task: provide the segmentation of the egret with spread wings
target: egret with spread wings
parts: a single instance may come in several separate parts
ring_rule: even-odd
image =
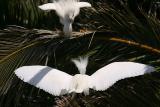
[[[154,67],[139,63],[129,62],[114,62],[103,67],[98,70],[90,76],[85,74],[88,61],[88,57],[81,57],[78,59],[71,60],[74,62],[78,69],[80,73],[73,76],[66,73],[57,69],[52,68],[47,66],[36,65],[32,66],[25,66],[21,67],[16,70],[15,69],[15,74],[23,81],[35,86],[36,87],[42,89],[47,92],[53,95],[58,96],[73,92],[78,93],[82,93],[83,91],[86,95],[89,94],[89,89],[93,89],[98,91],[102,91],[107,89],[113,85],[113,84],[122,79],[141,75],[155,71]]]

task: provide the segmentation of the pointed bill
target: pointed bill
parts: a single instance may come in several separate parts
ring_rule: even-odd
[[[69,37],[72,35],[72,23],[65,23],[63,29],[64,34]]]

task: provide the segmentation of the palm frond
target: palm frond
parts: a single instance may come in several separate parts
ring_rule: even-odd
[[[0,102],[4,102],[4,98],[5,99],[15,90],[19,90],[18,92],[23,93],[23,94],[17,95],[22,98],[22,95],[26,95],[24,91],[32,88],[31,86],[26,89],[25,90],[22,81],[15,84],[14,80],[12,83],[13,78],[18,78],[14,75],[13,71],[17,68],[24,65],[33,65],[38,64],[43,65],[47,64],[49,66],[56,68],[57,68],[73,75],[77,73],[78,71],[76,73],[76,69],[70,59],[81,55],[90,54],[90,62],[86,73],[91,74],[101,67],[102,67],[107,64],[116,61],[133,61],[154,65],[158,69],[160,61],[159,57],[159,53],[150,51],[150,49],[146,48],[141,48],[140,46],[136,46],[129,44],[129,42],[116,41],[113,37],[116,38],[117,35],[109,33],[102,32],[98,32],[96,33],[90,33],[84,36],[79,36],[81,37],[71,39],[57,38],[51,38],[48,34],[46,38],[46,35],[36,36],[35,40],[33,39],[26,44],[22,46],[18,49],[1,60],[0,75],[2,77],[0,82],[1,84],[1,95],[4,95]],[[17,87],[22,86],[23,91],[22,92],[20,92],[19,88]],[[126,41],[125,39],[119,36],[120,40]],[[159,84],[159,80],[155,82],[156,86]],[[27,92],[32,94],[31,95],[34,99],[33,93],[29,91]],[[87,103],[88,99],[83,102],[83,99],[81,103]],[[96,96],[95,92],[94,91],[91,95]],[[108,99],[108,96],[105,96],[104,100]],[[121,89],[120,93],[124,94]],[[21,99],[19,97],[18,104]],[[158,87],[153,87],[157,90]],[[116,91],[118,86],[116,84]],[[157,98],[156,103],[157,105],[158,100]],[[123,84],[119,86],[122,87],[124,83]],[[108,91],[107,91],[103,93],[108,93]],[[156,99],[154,95],[152,95],[155,99]],[[85,98],[86,97],[82,97],[82,99]],[[33,36],[29,36],[27,37],[31,37]],[[155,47],[149,46],[153,48]],[[154,76],[153,78],[156,80]],[[10,94],[6,93],[10,92]],[[143,86],[146,87],[147,89],[147,86]],[[129,94],[128,91],[127,94]],[[109,103],[112,104],[112,102]],[[3,104],[5,103],[0,103]],[[100,105],[102,104],[101,102]],[[47,63],[46,62],[47,59]]]
[[[88,29],[92,30],[84,33],[75,33],[72,39],[60,37],[60,32],[32,28],[34,27],[52,28],[57,24],[60,29],[58,18],[52,13],[45,13],[40,11],[37,7],[42,1],[37,1],[29,0],[25,1],[11,0],[2,0],[0,3],[0,25],[3,26],[10,24],[15,24],[23,26],[31,27],[32,29],[29,29],[18,26],[10,26],[6,28],[1,28],[0,33],[0,102],[0,106],[5,107],[13,106],[18,107],[24,106],[28,107],[37,106],[41,107],[48,106],[50,107],[55,105],[57,98],[46,93],[30,85],[23,82],[14,75],[14,70],[20,66],[29,65],[47,65],[61,70],[73,75],[78,72],[71,60],[73,58],[84,55],[90,55],[89,64],[87,68],[87,74],[91,74],[100,68],[114,61],[130,61],[139,62],[151,65],[156,68],[156,72],[152,74],[124,80],[120,81],[104,92],[96,92],[92,90],[90,96],[84,96],[80,93],[73,102],[78,106],[95,107],[100,107],[104,106],[111,107],[137,106],[158,107],[160,104],[160,81],[159,77],[160,67],[160,22],[157,16],[157,9],[154,9],[155,0],[132,1],[126,0],[101,0],[96,2],[92,0],[88,0],[93,4],[93,8],[89,9],[82,9],[81,14],[76,20],[74,26],[77,31],[80,29]],[[70,96],[57,97],[62,101],[66,98],[70,103]],[[83,13],[87,11],[87,15]],[[48,2],[47,0],[43,1],[43,2]],[[84,23],[82,25],[78,22]]]

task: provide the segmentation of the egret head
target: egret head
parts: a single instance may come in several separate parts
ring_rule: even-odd
[[[74,9],[72,10],[68,10],[68,12],[66,12],[66,14],[62,17],[60,17],[60,21],[63,25],[63,31],[66,36],[71,36],[72,34],[72,23],[73,23],[75,18],[78,14],[77,15],[75,11],[78,11],[79,14],[79,9],[75,10]]]
[[[60,18],[60,22],[62,23],[64,27],[63,26],[63,31],[66,36],[71,36],[72,32],[72,24],[74,21],[75,17],[79,14],[80,8],[85,7],[91,7],[91,4],[87,2],[79,2],[79,0],[59,0],[52,3],[49,3],[39,6],[40,9],[45,10],[55,10],[57,14]]]

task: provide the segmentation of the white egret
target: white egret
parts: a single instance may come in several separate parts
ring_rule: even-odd
[[[25,66],[21,67],[16,70],[15,69],[15,74],[22,80],[43,90],[53,95],[58,96],[73,92],[77,93],[81,93],[84,92],[85,94],[89,94],[89,89],[93,89],[98,91],[102,91],[107,89],[113,85],[113,84],[122,79],[141,75],[155,71],[154,67],[153,67],[143,64],[131,62],[114,62],[103,67],[98,70],[90,76],[85,74],[86,70],[86,67],[88,63],[88,58],[80,58],[79,60],[75,60],[75,58],[73,61],[79,70],[81,74],[77,74],[73,76],[59,70],[46,66],[34,65],[36,66]]]
[[[39,6],[40,9],[45,10],[55,10],[60,19],[61,24],[63,24],[64,28],[63,26],[63,31],[66,36],[71,36],[72,32],[72,24],[74,21],[75,17],[79,14],[80,8],[87,7],[91,7],[91,4],[87,2],[79,2],[79,0],[59,0],[57,1],[52,2],[54,3],[50,3],[44,4]]]

